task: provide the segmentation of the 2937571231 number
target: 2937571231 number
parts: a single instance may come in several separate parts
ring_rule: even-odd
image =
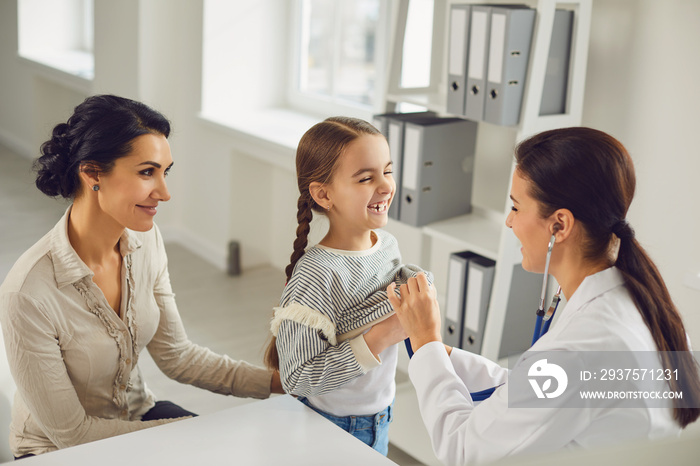
[[[663,380],[667,381],[674,380],[678,380],[678,369],[665,369],[661,368],[653,369],[642,369],[638,368],[630,369],[624,369],[618,368],[616,369],[601,369],[599,380],[606,381],[625,381],[629,380],[634,381],[642,381],[647,380],[651,381],[656,380]]]

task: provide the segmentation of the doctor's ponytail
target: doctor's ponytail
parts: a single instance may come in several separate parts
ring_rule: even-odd
[[[622,274],[632,298],[651,334],[660,354],[664,368],[678,371],[678,380],[669,380],[671,391],[683,391],[683,400],[674,399],[674,417],[680,426],[684,427],[693,422],[700,416],[700,378],[697,364],[690,351],[686,332],[682,319],[656,266],[636,239],[634,231],[625,218],[634,195],[636,179],[631,158],[621,143],[606,133],[589,128],[575,127],[546,131],[523,141],[516,149],[517,170],[531,182],[531,196],[539,202],[541,216],[545,218],[560,208],[569,209],[586,232],[583,244],[585,258],[595,261],[612,257],[617,247],[615,262],[609,260]]]

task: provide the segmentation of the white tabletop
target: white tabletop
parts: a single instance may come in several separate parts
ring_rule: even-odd
[[[396,465],[388,459],[287,394],[260,401],[256,401],[216,413],[201,416],[20,460],[22,466],[71,464],[76,466],[143,465],[209,465],[222,464],[259,465]]]

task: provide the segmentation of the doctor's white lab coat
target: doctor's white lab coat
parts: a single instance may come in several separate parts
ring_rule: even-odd
[[[673,419],[672,402],[664,399],[664,407],[618,407],[609,403],[603,407],[569,408],[509,408],[508,383],[502,386],[488,399],[475,406],[469,394],[506,382],[510,372],[489,359],[455,348],[449,357],[441,343],[431,342],[417,350],[409,364],[409,375],[416,389],[421,413],[431,438],[434,451],[442,462],[449,465],[476,464],[519,453],[552,451],[564,448],[601,446],[629,439],[655,438],[679,434],[680,428]],[[550,330],[513,367],[512,371],[527,371],[535,361],[530,351],[569,351],[573,353],[612,351],[656,351],[656,346],[627,289],[620,271],[613,267],[586,278],[571,298]],[[578,394],[581,381],[571,377],[566,393]],[[523,390],[510,397],[536,397],[533,391]],[[656,389],[669,391],[666,381],[658,381]],[[566,395],[559,402],[566,406]]]

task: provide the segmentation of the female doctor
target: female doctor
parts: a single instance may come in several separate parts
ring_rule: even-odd
[[[552,329],[534,344],[531,351],[566,351],[565,356],[597,351],[660,352],[679,351],[682,359],[673,363],[663,358],[654,358],[660,366],[677,368],[678,380],[656,381],[654,389],[683,391],[683,404],[668,399],[660,409],[641,403],[632,408],[613,403],[576,409],[538,408],[513,408],[513,402],[536,397],[532,390],[509,391],[507,379],[518,373],[524,377],[536,361],[529,351],[519,359],[510,373],[487,358],[441,344],[440,313],[433,289],[421,275],[400,287],[400,297],[395,294],[393,285],[388,288],[389,299],[409,337],[414,353],[409,365],[409,375],[416,388],[420,409],[437,456],[446,464],[480,463],[523,452],[541,452],[570,447],[591,447],[633,439],[654,438],[676,434],[700,415],[700,381],[680,316],[656,267],[636,240],[633,231],[625,219],[636,186],[632,160],[623,146],[615,138],[594,129],[576,127],[548,131],[531,137],[516,148],[516,166],[511,189],[512,209],[505,223],[522,243],[523,268],[531,272],[544,273],[549,249],[551,261],[549,267],[568,301]],[[569,387],[556,405],[563,408],[579,392],[576,379],[569,377]],[[501,384],[491,397],[475,406],[470,393]]]

